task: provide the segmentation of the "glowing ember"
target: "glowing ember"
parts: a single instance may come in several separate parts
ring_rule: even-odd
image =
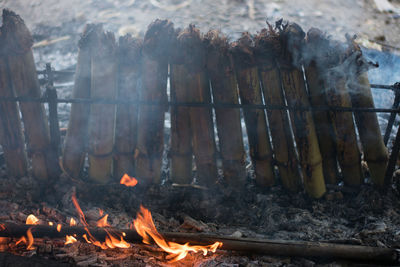
[[[120,184],[122,184],[129,187],[133,187],[137,185],[138,181],[133,177],[131,177],[127,174],[124,174],[120,181]]]
[[[105,214],[104,216],[97,221],[97,226],[100,227],[110,227],[111,225],[107,222],[108,216],[108,214]]]
[[[50,226],[53,226],[54,225],[53,222],[48,222],[49,227]]]
[[[187,243],[183,245],[173,242],[167,242],[156,229],[154,224],[152,218],[150,211],[141,206],[139,211],[137,215],[137,219],[134,220],[134,226],[138,234],[142,236],[144,244],[150,244],[150,237],[154,240],[156,244],[162,248],[166,252],[170,253],[171,260],[168,262],[175,262],[185,258],[188,252],[203,252],[203,255],[208,255],[206,254],[210,251],[215,253],[216,249],[222,246],[222,242],[215,242],[214,244],[206,246],[192,246]]]
[[[39,219],[38,219],[32,214],[31,214],[27,217],[26,222],[26,224],[29,225],[37,225],[39,221]]]
[[[4,225],[5,224],[0,224],[0,230],[2,231],[6,229]]]
[[[77,242],[76,238],[72,236],[66,235],[66,240],[65,245],[70,244]]]
[[[61,224],[57,224],[57,231],[60,232],[61,232],[62,225]]]
[[[71,218],[70,221],[69,225],[72,226],[76,226],[77,224],[75,220],[73,219],[75,218]]]

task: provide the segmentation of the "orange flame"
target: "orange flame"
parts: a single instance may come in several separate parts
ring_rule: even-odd
[[[120,181],[120,184],[122,184],[128,187],[133,187],[137,185],[138,181],[134,177],[130,177],[128,174],[124,174]]]
[[[73,219],[75,218],[71,218],[70,221],[70,226],[76,226],[77,224],[75,220]]]
[[[97,221],[97,226],[100,227],[110,227],[111,225],[107,222],[108,216],[108,214],[105,214],[104,216]]]
[[[57,224],[57,231],[60,232],[61,232],[62,226],[61,224]]]
[[[143,243],[150,244],[151,238],[155,241],[155,243],[165,251],[170,254],[171,260],[168,262],[175,262],[185,258],[188,252],[203,252],[203,255],[208,255],[206,254],[210,251],[215,253],[216,249],[222,246],[222,242],[215,242],[214,244],[206,246],[192,246],[187,243],[183,245],[173,242],[167,242],[163,237],[157,230],[152,219],[150,211],[141,206],[139,211],[137,215],[137,219],[134,220],[134,226],[137,232],[143,239]]]
[[[76,238],[72,236],[68,235],[66,235],[66,240],[65,245],[70,244],[77,242]]]
[[[105,239],[105,244],[110,248],[130,248],[130,244],[125,241],[121,235],[119,240],[107,231],[107,235]]]
[[[23,243],[27,245],[27,250],[34,250],[35,248],[34,246],[33,248],[34,239],[31,230],[31,228],[30,227],[27,231],[27,237],[23,236],[16,242],[16,245]]]
[[[80,221],[87,227],[88,225],[86,221],[85,216],[82,210],[81,209],[79,204],[76,198],[76,196],[74,192],[72,195],[72,201],[76,209],[77,210],[80,217]]]
[[[53,222],[48,222],[49,227],[50,226],[53,226],[54,225]]]
[[[33,214],[30,214],[27,218],[26,220],[26,224],[29,225],[37,225],[39,221],[38,217],[37,219]]]

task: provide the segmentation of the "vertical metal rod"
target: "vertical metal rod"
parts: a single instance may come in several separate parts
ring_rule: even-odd
[[[388,186],[391,184],[393,175],[399,154],[400,146],[400,127],[398,127],[398,129],[395,141],[393,146],[388,165],[386,170],[385,177],[385,185]]]
[[[387,146],[393,126],[397,114],[398,113],[394,112],[392,113],[391,113],[389,118],[388,121],[387,127],[384,136],[384,144]],[[395,97],[394,102],[392,107],[393,109],[397,109],[399,105],[400,101],[400,84],[399,82],[394,85],[397,90],[395,90]]]
[[[57,104],[57,92],[55,88],[53,83],[54,79],[50,63],[46,63],[46,74],[48,79],[46,89],[46,95],[48,100],[49,114],[49,125],[50,131],[51,145],[55,155],[59,156],[60,152],[60,133],[58,115]]]

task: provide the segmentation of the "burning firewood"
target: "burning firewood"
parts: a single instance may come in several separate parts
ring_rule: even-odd
[[[190,116],[190,108],[181,106],[171,106],[171,147],[170,151],[171,161],[171,179],[174,183],[181,184],[190,184],[192,180],[192,161],[193,157],[192,150],[192,142]],[[181,30],[177,30],[176,35],[173,41],[171,61],[170,62],[170,77],[171,99],[172,102],[188,102],[187,73],[186,67],[183,65],[184,61],[180,43],[177,40],[177,36]]]
[[[315,128],[315,125],[310,111],[295,111],[290,112],[294,134],[300,159],[300,164],[302,168],[303,178],[305,188],[308,194],[315,198],[320,198],[326,191],[322,165],[322,160]],[[301,65],[299,65],[299,55],[301,47],[304,41],[305,32],[296,24],[289,24],[282,26],[280,34],[283,48],[279,63],[285,95],[288,105],[295,107],[297,106],[310,107]]]
[[[354,114],[364,154],[364,159],[366,160],[372,181],[379,186],[384,186],[384,181],[385,172],[388,162],[388,152],[383,140],[376,113],[364,112],[356,112]],[[369,67],[367,62],[363,57],[360,47],[350,38],[349,44],[352,54],[353,52],[357,56],[351,66],[351,70],[349,73],[349,83],[348,83],[351,100],[354,107],[365,108],[375,108],[367,71]]]
[[[18,15],[4,8],[3,13],[3,25],[1,28],[2,42],[5,49],[2,54],[6,56],[9,78],[17,96],[24,97],[39,98],[41,94],[31,47],[33,42],[32,37],[23,20]],[[20,108],[25,129],[29,153],[32,160],[33,175],[38,179],[44,181],[59,174],[58,156],[51,150],[50,143],[49,130],[43,104],[35,102],[20,102]]]
[[[140,181],[148,183],[159,183],[161,178],[161,171],[162,157],[164,146],[164,120],[167,107],[164,103],[166,103],[167,99],[168,55],[171,38],[173,35],[173,23],[167,20],[156,20],[149,26],[144,38],[142,53],[142,86],[139,93],[141,101],[147,101],[154,102],[156,105],[143,105],[139,106],[138,131],[136,169],[136,174]]]
[[[323,111],[313,110],[313,116],[314,120],[321,153],[323,159],[322,163],[325,182],[329,184],[337,184],[339,175],[338,171],[338,167],[336,147],[336,138],[329,112],[327,111]],[[310,98],[310,102],[313,107],[323,106],[327,106],[326,99],[326,94],[322,75],[316,65],[314,57],[318,57],[318,52],[321,47],[328,44],[319,38],[322,34],[318,29],[313,28],[308,31],[307,35],[306,60],[305,72]]]
[[[115,141],[114,164],[114,178],[121,178],[126,173],[134,174],[134,152],[136,148],[137,136],[138,105],[118,105],[117,107]],[[117,54],[118,58],[118,98],[125,100],[138,100],[138,82],[140,71],[140,53],[142,42],[138,39],[132,38],[129,34],[123,37],[120,37],[118,50]]]
[[[3,149],[7,171],[10,176],[19,177],[24,177],[27,173],[27,158],[24,146],[24,138],[22,132],[21,121],[18,108],[17,103],[13,102],[0,102],[0,143]],[[10,82],[7,64],[7,60],[5,55],[0,55],[0,97],[13,97],[14,93]],[[2,45],[0,50],[4,52],[4,42],[1,42]]]
[[[71,107],[71,112],[65,140],[62,162],[63,170],[73,177],[78,178],[82,170],[86,154],[88,138],[88,126],[90,109],[90,105],[83,103],[73,103]],[[74,86],[72,94],[72,97],[85,99],[90,98],[91,78],[91,68],[93,45],[94,38],[98,31],[102,31],[100,25],[88,24],[85,29],[79,42],[79,50],[76,69]]]
[[[182,48],[183,58],[186,77],[187,102],[191,102],[210,103],[211,101],[209,82],[206,71],[205,47],[199,30],[190,24],[188,28],[179,33],[177,38],[179,44]],[[216,158],[216,148],[214,136],[214,129],[212,117],[211,108],[205,107],[189,107],[190,124],[192,139],[193,151],[197,168],[197,174],[198,182],[202,185],[210,186],[216,182],[217,175]]]
[[[240,113],[239,109],[215,108],[216,117],[216,121],[219,140],[220,153],[222,158],[224,178],[229,184],[238,186],[243,185],[246,175],[244,163],[245,155],[240,118]],[[227,38],[216,31],[209,31],[205,37],[207,44],[207,68],[211,84],[214,103],[229,103],[238,104],[239,102],[235,72],[233,67],[232,56],[229,50],[229,44]]]
[[[89,126],[89,177],[97,182],[104,183],[108,182],[112,176],[112,155],[114,144],[114,136],[115,116],[116,106],[112,105],[94,103],[90,105]],[[116,87],[117,85],[116,46],[114,34],[109,32],[98,31],[95,37],[91,66],[91,87],[90,92],[91,98],[115,99],[117,91]]]
[[[283,184],[287,188],[292,191],[299,191],[301,183],[301,178],[298,166],[298,161],[295,152],[294,141],[290,129],[289,118],[286,110],[268,110],[267,112],[276,161],[278,166],[279,174]],[[281,83],[281,79],[278,67],[277,67],[275,55],[279,54],[280,47],[279,40],[279,35],[271,28],[269,29],[264,29],[255,37],[255,41],[258,65],[264,96],[265,103],[268,107],[275,106],[284,106],[285,104]]]
[[[243,109],[250,149],[250,154],[255,170],[257,184],[264,186],[272,186],[274,183],[274,171],[272,161],[273,156],[267,127],[265,114],[263,109]],[[234,56],[234,62],[241,102],[243,104],[262,104],[262,98],[257,66],[254,51],[254,42],[249,33],[244,33],[238,41],[233,43],[231,48]]]

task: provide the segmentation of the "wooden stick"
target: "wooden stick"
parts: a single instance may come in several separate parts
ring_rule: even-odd
[[[136,148],[137,136],[138,105],[118,105],[117,107],[115,141],[114,162],[114,175],[115,179],[121,178],[126,173],[134,176],[134,152]],[[119,38],[119,45],[117,54],[118,58],[118,98],[125,100],[138,100],[138,81],[140,72],[141,62],[140,52],[142,43],[139,39],[132,38],[129,34]]]
[[[71,106],[71,110],[64,147],[62,160],[63,170],[71,176],[78,179],[82,171],[87,150],[88,140],[88,128],[90,109],[90,105],[83,103],[73,103]],[[101,25],[87,24],[79,42],[79,48],[75,79],[72,95],[73,98],[90,98],[91,78],[91,61],[94,39],[95,37],[101,29]]]
[[[170,151],[171,159],[171,179],[174,183],[181,184],[190,184],[192,180],[192,162],[193,158],[192,149],[192,138],[190,118],[190,107],[171,106],[171,147]],[[171,101],[182,102],[189,102],[189,91],[187,85],[187,80],[188,74],[185,66],[184,65],[184,55],[182,52],[180,43],[177,40],[178,30],[177,30],[172,49],[171,48],[172,55],[170,63],[170,79]]]
[[[292,257],[304,257],[319,258],[325,260],[348,260],[353,261],[386,264],[399,264],[400,257],[398,250],[393,248],[373,247],[357,245],[351,245],[322,242],[300,241],[271,240],[265,239],[239,238],[209,234],[161,232],[160,234],[169,241],[194,244],[208,245],[218,241],[223,243],[221,249],[225,250],[242,251],[240,252]],[[56,226],[38,225],[19,225],[8,223],[4,225],[5,230],[0,231],[0,237],[12,237],[17,238],[26,235],[26,231],[30,228],[34,238],[65,238],[65,235],[72,235],[76,234],[79,239],[83,240],[82,235],[88,232],[82,227],[76,227],[63,226],[60,232],[56,231]],[[125,233],[124,240],[131,242],[141,242],[142,239],[135,230],[125,229],[109,229],[107,230],[118,234]],[[106,234],[105,228],[90,228],[89,231],[98,241],[104,241]]]
[[[193,151],[197,168],[197,178],[200,185],[211,186],[217,181],[216,152],[216,148],[214,136],[214,129],[212,117],[211,108],[205,107],[190,107],[189,111],[192,136]],[[184,66],[187,71],[186,81],[187,87],[188,101],[210,103],[211,99],[209,80],[206,72],[205,49],[200,31],[193,26],[195,25],[189,25],[189,27],[181,32],[178,36],[178,41],[182,48]]]
[[[354,114],[364,154],[364,158],[367,163],[371,178],[374,184],[382,187],[384,184],[386,168],[388,164],[388,152],[383,140],[376,113],[355,112]],[[362,108],[375,108],[374,102],[367,73],[368,68],[368,64],[363,57],[360,47],[353,40],[349,40],[352,53],[356,53],[357,56],[350,66],[351,70],[348,74],[349,78],[348,87],[353,107]]]
[[[273,156],[270,141],[264,110],[256,109],[252,110],[247,109],[243,110],[246,126],[250,149],[250,155],[255,169],[257,185],[266,186],[272,186],[274,183],[274,171],[272,161]],[[232,44],[232,49],[240,97],[242,104],[262,104],[262,98],[257,66],[255,61],[254,52],[254,43],[252,38],[249,33],[243,33],[240,39]]]
[[[322,165],[322,159],[314,123],[311,112],[307,111],[292,111],[290,114],[298,151],[303,174],[303,179],[306,191],[311,197],[320,198],[326,191]],[[304,41],[305,34],[297,24],[291,23],[283,27],[280,34],[283,48],[283,54],[280,60],[280,67],[283,85],[287,101],[290,106],[310,106],[301,67],[298,61],[299,50]]]
[[[167,20],[156,20],[149,26],[144,38],[142,61],[142,87],[140,93],[140,100],[159,102],[159,105],[147,106],[143,105],[139,107],[138,130],[137,153],[136,164],[136,173],[137,177],[143,184],[160,183],[161,177],[162,156],[164,148],[164,120],[167,107],[164,103],[167,101],[167,92],[166,94],[168,71],[168,53],[170,45],[170,41],[173,34],[173,23]]]
[[[240,116],[240,109],[215,108],[216,117],[216,121],[219,140],[219,145],[223,166],[224,179],[231,185],[242,186],[246,180],[245,159],[245,154]],[[231,103],[238,104],[239,100],[235,72],[233,67],[232,56],[229,50],[229,44],[226,37],[215,31],[209,31],[205,37],[207,44],[207,68],[211,83],[213,97],[214,103]]]
[[[90,107],[89,126],[89,177],[93,180],[100,183],[105,183],[109,182],[112,175],[112,155],[114,144],[115,116],[116,109],[115,105],[99,104],[92,103]],[[92,56],[91,69],[91,97],[96,98],[115,99],[117,94],[116,51],[116,46],[114,34],[107,32],[99,31],[96,37],[96,42]]]
[[[24,138],[22,132],[21,121],[18,107],[16,102],[0,102],[0,143],[3,149],[7,171],[10,176],[17,177],[21,177],[27,175],[27,157],[25,151]],[[14,93],[11,84],[7,66],[7,62],[3,54],[0,57],[0,97],[14,97]],[[3,51],[4,47],[0,47],[0,51]]]
[[[291,133],[288,114],[286,110],[268,110],[267,112],[276,161],[278,166],[280,177],[284,186],[291,191],[299,191],[301,183],[301,178],[298,166],[298,161],[296,156],[293,137]],[[280,73],[276,63],[275,55],[280,53],[279,35],[271,28],[269,30],[264,29],[255,37],[255,41],[258,65],[264,95],[264,99],[267,106],[285,106],[285,101],[282,89]]]
[[[328,111],[313,111],[313,116],[320,149],[323,160],[323,171],[326,184],[337,184],[339,176],[336,147],[336,137],[334,131],[333,124]],[[314,59],[318,54],[319,49],[321,46],[328,45],[319,37],[323,35],[320,30],[313,28],[307,32],[307,47],[306,45],[308,56],[305,68],[305,73],[309,90],[310,102],[313,107],[323,106],[327,106],[325,89],[322,75],[319,70]]]
[[[40,88],[36,72],[36,69],[31,49],[32,43],[32,37],[23,20],[13,12],[5,9],[3,11],[3,25],[1,29],[2,34],[7,56],[7,61],[11,82],[17,96],[22,97],[30,97],[37,98],[41,96]],[[49,129],[43,104],[31,102],[21,102],[19,106],[21,111],[25,129],[29,153],[32,160],[32,167],[34,176],[41,181],[46,181],[51,177],[58,175],[59,166],[57,156],[53,154],[50,145]]]

